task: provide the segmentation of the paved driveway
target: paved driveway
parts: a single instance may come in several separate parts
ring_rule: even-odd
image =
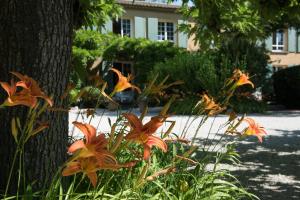
[[[300,111],[278,111],[276,112],[269,112],[263,115],[249,115],[266,128],[268,135],[262,144],[258,143],[255,137],[248,138],[239,143],[238,150],[240,152],[242,164],[239,166],[228,166],[243,184],[262,199],[283,200],[300,200]],[[192,121],[193,118],[189,116],[173,116],[168,119],[177,121],[173,132],[179,135],[184,132],[189,139],[194,137],[195,132],[198,132],[197,139],[200,145],[204,145],[202,141],[207,137],[216,140],[222,135],[222,128],[219,126],[228,119],[222,115],[215,118],[210,118],[204,126],[197,130],[200,119],[196,120],[186,130],[185,124]],[[117,112],[108,112],[104,110],[97,110],[97,116],[90,122],[102,132],[107,132],[110,130],[109,121],[115,122],[116,118]],[[78,110],[71,110],[70,115],[70,132],[74,131],[71,122],[75,120],[89,122],[89,119],[85,119],[85,114],[77,116]],[[73,133],[76,136],[81,137],[76,129]],[[154,115],[157,113],[155,109],[149,115]],[[132,111],[139,114],[137,110]],[[209,130],[211,133],[208,137]],[[231,140],[234,138],[226,138]],[[166,130],[166,127],[161,128]],[[149,117],[144,120],[147,121]]]

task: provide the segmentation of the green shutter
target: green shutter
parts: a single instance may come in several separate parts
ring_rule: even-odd
[[[187,34],[179,31],[177,32],[178,34],[178,46],[183,48],[187,48],[188,38]],[[178,26],[181,24],[186,23],[186,22],[182,20],[178,20]]]
[[[148,18],[148,39],[156,41],[157,40],[158,32],[158,19],[156,18]]]
[[[272,35],[268,37],[265,41],[266,49],[270,51],[272,51]]]
[[[291,52],[296,52],[296,32],[295,28],[289,28],[288,31],[288,51]]]
[[[105,34],[106,33],[112,32],[113,31],[113,27],[112,20],[109,19],[109,20],[105,22],[104,27],[102,27],[102,31],[101,32]]]
[[[145,38],[146,34],[146,23],[145,18],[139,17],[134,17],[135,31],[135,38]]]

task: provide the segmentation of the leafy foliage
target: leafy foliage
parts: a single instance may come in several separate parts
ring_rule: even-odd
[[[155,63],[162,62],[169,58],[173,57],[183,50],[173,46],[173,43],[167,42],[162,42],[150,41],[146,39],[139,39],[124,37],[123,38],[115,35],[105,34],[101,34],[96,31],[79,30],[76,33],[73,46],[73,55],[72,62],[76,73],[83,81],[87,76],[89,68],[96,59],[100,57],[104,60],[109,62],[120,61],[132,61],[136,77],[135,79],[138,84],[144,84],[147,80],[149,71],[151,71]]]
[[[214,95],[217,95],[225,80],[230,76],[235,68],[245,69],[253,78],[254,84],[258,87],[263,87],[266,80],[266,76],[269,71],[267,68],[268,60],[269,58],[264,48],[248,42],[244,40],[235,40],[225,44],[218,50],[214,50],[203,52],[182,54],[168,60],[164,63],[160,63],[156,64],[151,74],[159,73],[161,79],[169,74],[171,79],[183,80],[186,84],[181,87],[182,91],[187,91],[196,93],[206,91]]]
[[[242,38],[234,38],[234,39],[226,42],[221,46],[220,51],[221,59],[216,62],[222,65],[222,55],[227,59],[228,65],[227,70],[234,67],[247,70],[252,77],[254,84],[258,87],[265,87],[267,80],[267,75],[269,72],[268,66],[269,56],[267,51],[264,47],[259,45],[255,42],[250,42]],[[226,74],[228,75],[228,71]]]
[[[267,67],[269,57],[264,47],[257,46],[255,43],[251,43],[240,38],[233,41],[229,41],[223,44],[221,48],[212,50],[193,53],[184,53],[166,61],[166,62],[156,64],[152,72],[152,77],[157,74],[159,74],[159,78],[162,79],[167,76],[169,76],[170,81],[182,80],[185,84],[178,86],[182,100],[177,102],[173,108],[176,113],[190,113],[191,107],[189,102],[200,93],[207,92],[216,97],[220,94],[221,89],[226,79],[231,76],[234,69],[238,68],[248,71],[253,79],[255,86],[263,89],[268,83],[267,75],[269,71]],[[248,112],[261,112],[264,110],[265,106],[252,98],[246,100],[245,98],[239,107],[239,101],[232,102],[238,108],[237,111]],[[254,90],[249,87],[245,87],[239,92],[251,92]],[[249,109],[245,109],[246,103],[249,107]],[[178,93],[174,89],[172,93]]]
[[[75,0],[74,3],[74,20],[75,28],[78,29],[83,27],[87,28],[100,30],[107,20],[111,18],[115,18],[120,17],[123,12],[123,10],[121,6],[114,0]]]
[[[211,47],[211,45],[218,47],[225,41],[238,37],[254,42],[260,39],[264,39],[273,31],[279,27],[292,26],[300,26],[300,15],[298,11],[300,8],[300,3],[296,0],[288,0],[284,1],[280,0],[270,0],[266,1],[256,0],[237,0],[233,1],[223,0],[183,0],[182,5],[181,12],[185,19],[191,19],[195,24],[185,24],[181,25],[181,29],[185,31],[190,35],[195,34],[195,38],[200,44],[202,49],[207,49]]]

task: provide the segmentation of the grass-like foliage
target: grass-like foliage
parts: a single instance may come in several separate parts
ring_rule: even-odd
[[[95,108],[85,111],[87,122],[73,121],[74,130],[79,130],[83,137],[79,140],[70,137],[70,145],[68,149],[70,156],[57,172],[48,188],[38,191],[33,190],[30,183],[26,182],[25,177],[26,170],[21,162],[16,164],[15,160],[22,160],[24,149],[24,145],[29,139],[47,128],[47,124],[37,123],[41,114],[50,110],[54,111],[52,100],[41,90],[36,81],[29,77],[17,73],[13,73],[20,81],[10,83],[0,82],[1,85],[7,93],[8,97],[1,107],[19,106],[20,105],[29,107],[27,121],[23,124],[16,118],[12,119],[12,135],[15,139],[17,147],[12,168],[18,166],[18,188],[14,188],[16,195],[8,196],[8,189],[11,183],[11,172],[7,184],[7,189],[3,195],[4,199],[62,199],[162,199],[182,200],[199,199],[258,199],[255,195],[249,193],[239,183],[236,177],[232,176],[228,170],[222,169],[222,163],[238,164],[239,156],[234,148],[235,141],[250,135],[257,136],[260,142],[266,133],[264,129],[251,118],[239,117],[234,112],[228,113],[228,120],[218,130],[219,138],[210,139],[211,131],[207,132],[207,138],[199,141],[199,130],[204,124],[208,123],[208,119],[226,111],[229,101],[236,89],[246,84],[254,87],[247,74],[235,69],[232,77],[226,80],[220,96],[214,97],[204,93],[192,108],[192,113],[181,132],[173,131],[176,121],[171,119],[172,115],[168,111],[177,98],[171,97],[158,114],[148,119],[147,114],[147,105],[140,116],[130,112],[119,113],[115,121],[109,121],[111,130],[106,133],[101,133],[91,123],[95,115]],[[119,106],[113,99],[115,94],[129,88],[134,89],[142,98],[158,95],[170,86],[180,84],[180,81],[168,84],[164,81],[159,83],[155,79],[142,91],[136,86],[130,83],[132,77],[126,77],[115,69],[110,69],[117,75],[119,80],[111,94],[106,94],[105,89],[107,85],[105,82],[96,82],[99,89],[99,98],[105,99],[107,103]],[[77,95],[78,99],[90,90],[85,90]],[[249,124],[243,128],[239,127],[243,123]],[[82,111],[78,111],[78,116],[82,115]],[[44,104],[38,101],[45,100]]]

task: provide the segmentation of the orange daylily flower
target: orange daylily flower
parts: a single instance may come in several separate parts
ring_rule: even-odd
[[[165,119],[165,118],[160,116],[152,117],[150,121],[144,125],[143,125],[141,121],[136,115],[130,113],[126,113],[122,115],[128,120],[131,130],[125,137],[125,139],[134,141],[143,145],[144,149],[144,154],[143,156],[144,160],[148,160],[150,156],[152,146],[155,146],[159,148],[164,152],[168,151],[167,150],[167,146],[165,142],[162,139],[152,135],[163,123]]]
[[[21,92],[17,92],[17,87],[16,83],[12,80],[11,81],[11,85],[10,85],[6,82],[0,82],[2,88],[7,92],[8,96],[8,97],[3,104],[3,105],[8,106],[24,105],[30,107],[35,107],[37,103],[37,99],[33,97],[28,93],[24,92],[20,93]]]
[[[244,134],[247,135],[255,135],[258,139],[261,143],[262,141],[262,137],[266,135],[267,134],[263,126],[262,128],[256,121],[251,118],[246,118],[243,120],[247,122],[249,126],[244,130]]]
[[[95,157],[90,157],[86,158],[82,158],[78,160],[72,161],[66,164],[66,166],[62,172],[62,175],[65,176],[69,176],[75,174],[79,172],[82,172],[86,174],[90,180],[93,186],[96,187],[97,183],[97,174],[96,172],[100,169],[101,169],[97,160]]]
[[[101,168],[112,169],[116,169],[118,168],[116,159],[115,158],[113,154],[107,150],[107,146],[108,142],[104,134],[99,134],[101,135],[96,136],[96,129],[92,126],[88,124],[84,124],[79,122],[73,122],[73,123],[85,136],[85,142],[84,140],[80,140],[76,141],[69,147],[68,152],[70,153],[74,153],[78,151],[78,152],[73,159],[81,158],[96,157]]]
[[[205,93],[202,97],[202,103],[203,101],[205,111],[207,111],[209,116],[220,113],[221,112],[224,110],[219,104],[215,103],[215,101],[206,94]]]
[[[28,94],[33,97],[38,98],[42,98],[46,101],[47,101],[50,106],[53,106],[53,101],[47,96],[45,94],[41,89],[36,81],[30,77],[26,76],[28,75],[23,75],[17,72],[10,72],[18,78],[20,79],[20,81],[16,83],[16,86],[22,87],[24,89],[18,93],[21,95]]]
[[[234,72],[234,76],[237,81],[236,84],[236,86],[240,86],[242,85],[249,84],[253,87],[251,88],[254,88],[254,84],[249,80],[249,75],[244,73],[238,69],[237,68]]]
[[[72,122],[76,127],[80,129],[85,136],[85,140],[79,140],[75,142],[69,147],[68,152],[71,153],[76,153],[73,157],[66,165],[62,173],[63,176],[69,176],[79,172],[82,172],[86,174],[90,180],[93,186],[96,187],[97,183],[97,171],[101,169],[105,169],[116,170],[122,167],[133,167],[136,163],[136,161],[132,161],[127,163],[122,164],[118,164],[113,154],[107,150],[107,146],[108,142],[104,134],[99,134],[101,135],[96,136],[96,129],[92,126],[88,124],[85,124],[77,122]]]
[[[115,87],[112,93],[112,94],[123,91],[124,90],[130,88],[136,89],[139,92],[137,93],[141,93],[141,90],[136,86],[130,83],[131,78],[132,79],[130,75],[127,77],[123,76],[120,71],[114,68],[109,69],[111,70],[117,74],[118,78],[118,82]]]

